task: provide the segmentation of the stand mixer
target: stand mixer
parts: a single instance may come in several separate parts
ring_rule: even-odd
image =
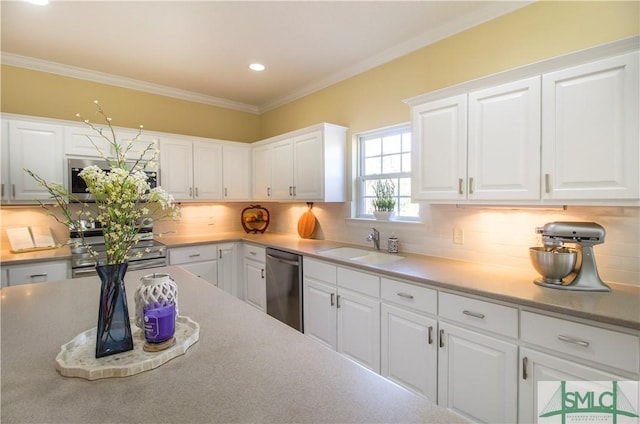
[[[543,253],[553,255],[555,251],[562,250],[565,243],[573,243],[577,245],[578,258],[574,269],[566,278],[555,282],[551,282],[545,278],[533,280],[536,284],[546,287],[568,290],[610,292],[611,288],[602,281],[597,271],[593,249],[594,245],[604,243],[605,231],[603,227],[596,223],[590,222],[550,222],[541,227],[536,228],[536,233],[541,234],[543,244],[547,250]],[[533,264],[538,269],[537,263]],[[532,254],[532,262],[535,259]]]

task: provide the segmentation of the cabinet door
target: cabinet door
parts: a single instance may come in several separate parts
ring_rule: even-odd
[[[272,153],[271,146],[267,145],[253,148],[252,152],[253,168],[253,183],[252,192],[253,200],[270,200],[271,196]]]
[[[437,398],[437,345],[436,341],[437,323],[434,319],[383,303],[381,307],[381,375],[435,402]]]
[[[467,192],[469,200],[537,200],[540,196],[540,76],[475,92],[469,93],[468,138]]]
[[[6,267],[7,274],[8,286],[14,286],[24,284],[38,283],[43,282],[61,280],[69,278],[70,263],[67,261],[54,261],[52,262],[46,262],[21,265],[13,265]]]
[[[572,360],[561,359],[557,356],[548,355],[525,347],[520,347],[520,364],[518,422],[525,423],[537,422],[538,413],[538,382],[543,381],[610,381],[614,380],[621,381],[631,379],[599,370],[589,366],[583,365]]]
[[[518,362],[517,345],[445,323],[440,322],[439,339],[440,344],[438,378],[438,404],[451,410],[474,422],[505,423],[517,422],[517,378]]]
[[[305,200],[321,200],[324,198],[323,193],[323,171],[324,167],[323,158],[322,131],[314,131],[314,132],[300,136],[295,137],[293,141],[294,148],[293,173],[294,189],[293,194],[296,199]]]
[[[155,156],[155,148],[159,146],[158,142],[156,138],[144,132],[140,133],[136,130],[116,130],[117,141],[123,145],[125,157],[129,160],[140,160],[147,161],[152,160]]]
[[[336,298],[336,306],[338,310],[337,323],[337,351],[376,372],[380,373],[380,304],[379,300],[341,289]]]
[[[414,175],[412,179],[412,198],[416,200],[462,200],[466,199],[465,189],[467,156],[467,98],[466,94],[424,104],[413,108],[412,113],[413,130],[412,139],[412,167]]]
[[[67,155],[75,155],[101,158],[101,153],[108,157],[112,155],[111,147],[108,141],[96,131],[90,128],[84,127],[70,127],[65,127],[65,146],[64,153]]]
[[[218,287],[218,265],[216,260],[209,260],[207,261],[197,262],[182,264],[180,266],[188,271],[201,278]]]
[[[271,152],[272,158],[271,199],[293,199],[293,146],[291,138],[273,144]]]
[[[225,145],[223,148],[223,161],[222,166],[223,170],[224,200],[246,200],[250,199],[250,190],[251,172],[250,165],[251,153],[250,146]]]
[[[172,195],[176,201],[185,200],[191,200],[193,197],[193,181],[192,142],[187,141],[162,139],[160,143],[160,183],[163,189]]]
[[[638,53],[633,53],[543,75],[543,100],[542,159],[544,198],[553,199],[640,199],[638,157],[639,153],[638,130],[639,109],[638,82]]]
[[[193,170],[194,200],[217,200],[223,198],[222,181],[222,146],[217,144],[195,142],[193,146]]]
[[[264,262],[260,262],[252,260],[245,259],[244,264],[244,280],[245,284],[244,291],[244,298],[245,302],[266,313],[266,292],[265,269]]]
[[[331,285],[325,284],[310,278],[305,277],[303,284],[303,303],[304,325],[304,333],[315,340],[334,350],[337,348],[336,325],[336,287]]]
[[[28,168],[49,183],[63,183],[63,171],[64,167],[63,146],[64,128],[60,126],[34,122],[9,121],[9,139],[11,200],[50,200],[50,194],[37,181],[23,170]]]
[[[235,296],[238,297],[236,263],[237,259],[236,248],[236,243],[225,243],[218,245],[218,262],[217,269],[218,275],[217,279],[218,283],[218,287]]]

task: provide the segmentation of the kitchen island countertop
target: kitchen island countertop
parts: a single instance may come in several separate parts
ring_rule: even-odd
[[[79,378],[62,377],[55,369],[55,358],[61,346],[83,331],[95,326],[100,285],[97,276],[6,288],[2,290],[2,389],[1,422],[8,423],[172,422],[177,423],[248,422],[461,422],[461,418],[407,391],[315,342],[309,338],[180,268],[173,266],[156,270],[170,273],[178,284],[180,313],[200,323],[200,339],[187,352],[156,369],[128,377],[89,381]],[[134,310],[133,295],[141,277],[149,271],[129,271],[125,278],[130,311]]]

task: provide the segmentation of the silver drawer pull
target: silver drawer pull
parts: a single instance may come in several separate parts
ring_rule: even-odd
[[[255,256],[257,253],[258,252],[251,251],[248,253]]]
[[[468,316],[475,317],[475,318],[484,319],[485,317],[485,315],[484,314],[466,310],[464,310],[463,313],[464,314]]]
[[[414,299],[414,297],[413,295],[402,292],[397,293],[398,296],[408,299]]]
[[[46,273],[42,273],[38,274],[32,274],[31,273],[30,278],[43,277],[47,277],[48,274]]]
[[[589,346],[589,342],[581,340],[575,339],[571,337],[563,335],[558,335],[558,340],[559,340],[570,343],[579,345],[580,346],[587,347]]]
[[[189,255],[190,258],[199,257],[200,255],[198,252],[197,254],[193,254]]]
[[[433,342],[433,326],[429,326],[428,329],[428,343],[430,346]]]

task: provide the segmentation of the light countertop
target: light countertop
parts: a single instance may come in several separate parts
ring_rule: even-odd
[[[153,370],[127,377],[89,381],[78,378],[63,377],[55,370],[55,358],[61,346],[82,332],[96,325],[100,281],[94,277],[2,288],[2,376],[1,422],[6,423],[62,423],[133,422],[137,423],[286,422],[330,423],[343,422],[460,422],[461,418],[407,391],[332,351],[267,315],[178,267],[165,267],[157,271],[170,273],[178,284],[180,313],[200,323],[200,339],[186,353]],[[125,278],[130,312],[134,309],[133,295],[140,279],[148,270],[128,272]]]

